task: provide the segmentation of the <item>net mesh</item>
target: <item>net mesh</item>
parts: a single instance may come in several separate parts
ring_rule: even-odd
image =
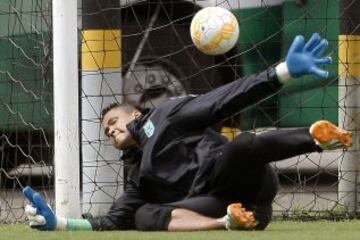
[[[0,5],[0,56],[0,129],[1,133],[0,142],[0,222],[11,222],[23,219],[23,206],[25,201],[21,195],[21,190],[24,185],[31,184],[36,189],[48,195],[50,200],[52,199],[53,180],[52,161],[52,128],[53,124],[52,107],[52,88],[51,25],[51,10],[50,1],[42,0],[1,0]]]
[[[308,39],[313,32],[318,32],[329,41],[328,53],[334,60],[330,66],[324,67],[330,72],[328,80],[321,81],[310,76],[299,79],[276,95],[243,111],[237,116],[222,123],[227,135],[246,130],[259,132],[271,129],[305,127],[320,119],[327,119],[351,131],[356,129],[350,125],[338,121],[339,117],[338,74],[338,45],[339,25],[342,14],[339,1],[260,1],[256,3],[252,1],[159,1],[124,1],[120,9],[121,19],[121,30],[122,78],[123,82],[121,95],[122,101],[139,104],[144,107],[153,107],[168,97],[196,93],[203,93],[242,76],[256,73],[275,64],[283,58],[295,36],[302,33]],[[280,190],[273,205],[275,214],[285,217],[316,218],[332,218],[348,216],[342,197],[338,193],[339,182],[345,179],[338,173],[338,165],[345,161],[345,151],[339,151],[304,155],[274,164],[280,179]],[[223,56],[215,57],[204,55],[195,48],[189,36],[189,25],[192,18],[199,9],[195,2],[203,6],[220,6],[230,9],[240,21],[240,36],[236,49]],[[350,154],[356,154],[357,149],[352,149]]]
[[[338,72],[339,32],[343,11],[338,0],[280,1],[242,1],[238,0],[218,1],[129,1],[116,1],[84,0],[79,5],[79,41],[81,45],[81,58],[82,146],[82,200],[83,212],[90,212],[94,215],[105,214],[110,205],[122,194],[126,164],[118,160],[122,154],[113,149],[100,128],[100,110],[111,102],[124,101],[147,107],[156,106],[168,97],[189,94],[200,94],[243,76],[253,74],[274,65],[284,57],[294,37],[301,33],[307,40],[313,32],[318,32],[329,41],[328,53],[333,59],[333,63],[325,68],[330,71],[329,78],[321,81],[313,77],[304,77],[284,88],[276,95],[242,111],[236,116],[222,123],[224,134],[231,135],[247,130],[259,132],[271,129],[305,127],[319,119],[327,119],[351,131],[356,132],[355,117],[349,111],[349,106],[343,106],[344,99],[353,97],[356,91],[349,82],[339,83]],[[29,184],[36,186],[52,201],[52,144],[51,33],[51,20],[50,1],[19,1],[0,1],[0,17],[7,23],[0,26],[1,40],[0,72],[2,120],[0,124],[2,133],[1,164],[0,221],[17,221],[23,218],[23,199],[19,196],[22,185]],[[344,202],[347,192],[340,193],[338,189],[342,182],[351,182],[358,187],[357,179],[337,170],[346,162],[348,154],[357,156],[358,147],[356,143],[350,151],[337,151],[303,155],[274,164],[280,180],[280,189],[273,205],[275,215],[284,217],[306,219],[311,218],[343,218],[349,216]],[[228,8],[235,14],[240,23],[240,35],[236,48],[224,55],[215,57],[202,54],[194,47],[189,34],[190,20],[201,7],[210,5]],[[339,87],[345,87],[347,91],[343,97],[339,92]],[[359,163],[354,168],[347,171],[357,174]]]

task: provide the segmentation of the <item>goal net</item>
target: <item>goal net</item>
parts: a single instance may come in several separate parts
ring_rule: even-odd
[[[100,110],[112,102],[129,102],[145,107],[155,107],[169,97],[191,94],[201,94],[243,76],[253,74],[275,65],[283,59],[294,37],[301,33],[307,40],[315,31],[330,42],[327,54],[333,58],[333,63],[325,67],[330,73],[326,81],[310,76],[304,77],[284,88],[277,94],[242,111],[237,115],[223,122],[217,129],[230,138],[242,131],[260,132],[275,129],[307,127],[318,119],[327,119],[354,133],[354,145],[351,149],[303,155],[274,164],[280,180],[280,189],[273,205],[275,216],[305,219],[312,218],[342,218],[356,215],[359,209],[358,180],[359,168],[357,134],[358,119],[357,83],[360,72],[357,67],[360,57],[360,20],[353,16],[360,8],[360,4],[353,0],[311,0],[305,1],[261,0],[210,0],[206,1],[168,0],[83,0],[78,2],[78,18],[79,60],[81,139],[81,200],[82,212],[97,215],[105,214],[112,202],[121,196],[127,171],[127,162],[120,160],[122,153],[114,149],[104,135],[100,125]],[[0,28],[0,46],[1,120],[0,211],[0,221],[17,221],[23,219],[23,199],[20,193],[22,186],[34,185],[53,203],[53,143],[51,24],[51,1],[0,0],[0,16],[5,23]],[[190,22],[195,13],[205,6],[219,6],[231,10],[240,22],[240,35],[236,47],[226,54],[219,56],[209,56],[198,51],[192,43],[189,32]]]
[[[0,114],[1,118],[0,127],[0,222],[9,222],[23,219],[25,201],[21,194],[22,188],[26,185],[32,185],[35,189],[45,193],[51,203],[53,198],[53,162],[52,158],[53,146],[53,137],[52,129],[53,125],[52,102],[52,56],[51,13],[51,0],[0,0],[0,7]]]

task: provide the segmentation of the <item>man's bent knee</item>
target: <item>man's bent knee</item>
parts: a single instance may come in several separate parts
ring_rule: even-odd
[[[174,207],[160,205],[158,204],[145,204],[136,211],[135,216],[135,225],[137,230],[148,231],[156,231],[167,230],[171,217],[171,213],[174,208]]]

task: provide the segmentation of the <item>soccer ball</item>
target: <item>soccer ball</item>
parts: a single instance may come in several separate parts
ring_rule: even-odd
[[[206,7],[197,12],[195,16],[193,17],[190,28],[190,32],[192,40],[195,46],[202,52],[209,55],[219,55],[225,53],[234,47],[237,41],[239,34],[239,27],[238,22],[236,18],[229,10],[219,7]]]

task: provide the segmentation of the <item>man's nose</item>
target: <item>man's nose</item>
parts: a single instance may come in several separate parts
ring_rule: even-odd
[[[113,135],[115,132],[115,128],[111,127],[113,128],[110,128],[109,132],[109,136],[113,136]]]

